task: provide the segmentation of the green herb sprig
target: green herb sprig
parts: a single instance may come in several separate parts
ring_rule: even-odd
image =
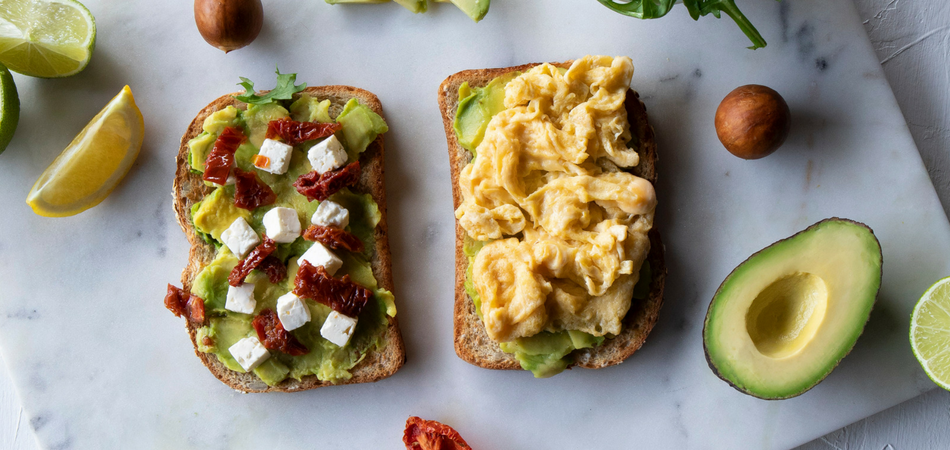
[[[749,38],[753,45],[748,48],[752,49],[763,48],[768,44],[757,30],[736,5],[734,0],[632,0],[622,3],[615,0],[597,0],[612,10],[621,14],[641,19],[653,19],[665,16],[675,4],[681,1],[687,9],[691,17],[695,20],[710,14],[719,19],[722,12],[733,19],[743,33]]]
[[[278,100],[290,100],[294,94],[303,90],[306,88],[306,83],[295,85],[296,73],[285,74],[281,74],[278,67],[277,72],[277,84],[274,89],[263,95],[257,95],[254,90],[254,83],[250,80],[244,77],[239,77],[242,81],[239,85],[245,88],[245,94],[234,96],[238,100],[250,104],[261,105],[274,102]]]

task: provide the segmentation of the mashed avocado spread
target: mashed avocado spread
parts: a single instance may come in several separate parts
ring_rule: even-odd
[[[650,267],[645,263],[656,200],[651,183],[622,170],[638,164],[638,154],[627,144],[637,142],[629,129],[623,104],[633,70],[629,58],[584,57],[565,70],[547,64],[497,78],[479,89],[462,84],[454,126],[460,145],[474,154],[459,179],[463,200],[455,215],[466,232],[464,250],[469,260],[465,286],[490,337],[537,377],[547,377],[563,371],[573,360],[571,353],[577,349],[594,347],[621,332],[621,322],[630,307],[631,298],[645,298],[649,291]]]
[[[207,323],[197,331],[196,341],[200,351],[213,354],[232,371],[245,372],[229,352],[229,347],[243,338],[257,335],[251,324],[254,317],[264,309],[276,310],[277,298],[291,291],[297,270],[297,259],[313,244],[301,237],[290,243],[279,244],[274,254],[287,265],[287,278],[278,284],[271,283],[266,275],[254,270],[245,281],[255,285],[254,294],[257,302],[253,314],[243,314],[225,309],[229,274],[240,260],[220,243],[221,235],[237,218],[243,218],[259,236],[264,234],[263,216],[269,209],[280,206],[297,210],[302,230],[307,228],[319,202],[311,202],[291,185],[298,177],[312,171],[306,151],[319,141],[311,141],[294,147],[288,172],[280,176],[253,169],[252,157],[257,154],[271,120],[289,117],[298,121],[333,122],[329,112],[330,102],[303,94],[291,104],[250,105],[244,110],[229,106],[210,115],[203,124],[203,132],[188,142],[191,170],[204,172],[204,163],[218,136],[227,126],[242,129],[248,138],[235,152],[236,166],[248,171],[252,170],[278,195],[275,203],[250,211],[234,206],[234,185],[219,186],[192,207],[192,222],[197,233],[218,249],[214,260],[200,271],[192,283],[192,293],[205,300]],[[386,344],[387,316],[396,316],[393,294],[378,286],[369,262],[375,247],[375,228],[381,218],[378,206],[371,195],[343,189],[329,198],[349,210],[350,220],[346,230],[358,237],[366,247],[364,253],[337,252],[344,264],[335,276],[349,275],[352,280],[375,294],[360,315],[355,332],[347,345],[341,348],[321,337],[320,330],[331,308],[313,301],[304,301],[313,318],[308,323],[289,332],[310,350],[308,354],[294,357],[278,351],[252,371],[266,384],[274,385],[289,377],[299,380],[304,376],[315,375],[321,380],[337,383],[351,378],[350,370],[363,359],[368,351],[382,349]],[[351,161],[356,160],[372,141],[388,129],[382,118],[353,98],[335,120],[343,127],[338,134]]]

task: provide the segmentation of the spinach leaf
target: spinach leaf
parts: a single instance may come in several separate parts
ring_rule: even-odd
[[[736,5],[734,0],[681,0],[692,18],[697,21],[701,16],[711,15],[719,19],[722,12],[733,19],[743,33],[749,38],[753,45],[748,48],[753,49],[765,47],[767,43],[757,30]],[[598,0],[599,2],[618,13],[641,19],[652,19],[664,17],[678,0],[632,0],[622,3],[615,0]]]

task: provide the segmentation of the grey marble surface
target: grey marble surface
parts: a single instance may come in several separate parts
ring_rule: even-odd
[[[6,428],[7,430],[14,429],[20,432],[12,434],[12,439],[10,439],[11,435],[6,433],[0,434],[7,441],[0,441],[0,443],[4,443],[8,442],[12,445],[23,445],[24,442],[29,442],[29,439],[24,440],[23,435],[29,435],[29,429],[34,428],[40,429],[45,428],[47,429],[44,432],[49,440],[50,438],[49,429],[48,425],[50,424],[49,419],[44,416],[35,416],[32,420],[28,419],[26,415],[21,416],[18,412],[13,412],[9,413],[4,412],[6,418],[11,419],[2,423],[9,423],[11,428]],[[176,232],[175,230],[170,230],[171,236],[168,236],[169,232],[168,230],[163,231],[157,230],[164,233],[159,241],[159,245],[150,244],[151,248],[155,251],[162,252],[161,242],[174,242],[176,236],[174,236]],[[446,364],[452,364],[452,361],[446,360],[440,357],[435,358],[439,360],[434,363],[422,363],[423,367],[421,368],[417,366],[416,368],[406,367],[409,369],[415,371],[423,370],[423,371],[431,369],[433,364],[437,363]],[[829,443],[826,445],[838,446],[840,441],[835,440],[834,436],[826,437],[824,441],[817,443],[823,445],[825,443]],[[69,443],[69,441],[59,440],[55,440],[62,436],[62,435],[58,436],[52,436],[53,441],[47,440],[48,443],[56,444]],[[492,445],[487,444],[490,442],[483,437],[478,439],[469,439],[472,441],[484,443],[483,447],[487,448]],[[427,314],[423,313],[426,317],[423,319],[416,320],[415,323],[418,324],[434,320],[434,318]],[[914,138],[917,138],[918,145],[921,146],[921,152],[925,157],[925,161],[927,161],[928,155],[921,144],[921,140],[916,134]],[[928,166],[935,181],[939,184],[941,180],[936,176],[934,176],[933,162],[930,159],[930,166]],[[461,420],[459,415],[455,415],[453,416],[450,412],[447,416],[443,410],[443,417],[447,419],[453,417],[463,422],[465,420]],[[704,448],[702,441],[692,441],[693,443],[692,447],[699,448]],[[172,243],[172,245],[164,250],[166,252],[173,252],[178,251],[175,247],[176,244]],[[901,53],[913,54],[915,48],[916,47],[912,46],[906,50]],[[444,169],[437,164],[433,164],[432,171],[436,171]],[[902,102],[901,106],[904,107],[904,112],[905,116],[908,116],[908,122],[911,122],[911,120],[904,104]],[[39,161],[43,158],[38,158],[34,165],[41,166],[45,165],[45,162]],[[395,139],[397,143],[403,143],[404,137],[400,137],[397,135]],[[669,95],[668,93],[664,94],[660,88],[658,95],[659,99],[663,99],[663,95]],[[8,403],[11,403],[8,396],[10,391],[7,392],[0,400],[8,399]],[[31,310],[27,309],[23,309],[21,312],[24,314],[29,315]],[[144,177],[148,180],[152,180],[150,176],[139,174],[139,178]],[[939,159],[939,152],[933,152],[928,156],[935,156]],[[691,25],[688,22],[682,21],[679,23],[683,26]],[[163,202],[158,202],[158,205],[156,205],[157,210],[161,209]],[[80,126],[84,119],[77,118],[73,121],[79,122]],[[886,62],[884,66],[886,70],[890,63],[893,67],[893,63]],[[864,420],[865,425],[862,429],[868,429],[867,420]],[[120,67],[124,66],[120,60],[116,65],[116,66]],[[740,41],[737,39],[733,39],[729,42],[737,43]],[[426,235],[429,235],[430,228],[428,226],[426,229]],[[206,88],[206,90],[212,90],[216,86],[211,86]],[[201,103],[201,98],[195,100],[196,105],[197,104]],[[396,147],[398,149],[405,148],[401,145],[397,144]],[[718,389],[714,383],[713,385],[708,386],[714,389]],[[926,126],[927,123],[926,116],[922,122]],[[123,195],[128,196],[134,195],[128,192],[127,192]],[[17,425],[13,425],[14,421],[12,420],[15,416],[17,421],[15,421]],[[642,63],[638,63],[638,68],[643,68]],[[773,440],[773,445],[765,445],[768,447],[774,447],[775,442]],[[934,128],[938,131],[940,130],[940,126],[938,125]],[[665,113],[661,111],[659,115],[662,117]],[[914,131],[913,127],[913,123],[911,123],[911,131]],[[133,237],[135,235],[135,231],[131,229]],[[648,88],[643,88],[640,90],[644,91],[648,90]],[[657,341],[660,341],[661,337],[657,336]],[[826,383],[833,382],[830,378]],[[896,59],[901,55],[899,55],[891,59]],[[266,71],[261,70],[260,73],[266,73]],[[897,408],[904,408],[905,411],[907,409],[903,406]],[[791,437],[791,441],[794,441],[794,437],[795,436]],[[712,28],[703,28],[706,30],[710,30]],[[900,95],[898,95],[899,102],[901,99]],[[691,426],[693,425],[687,424],[683,426]],[[12,411],[16,410],[14,408],[9,409]],[[866,448],[864,447],[852,447],[855,448]],[[918,448],[929,448],[927,447],[915,447]],[[880,48],[877,49],[880,55]],[[862,445],[860,444],[849,444],[852,445]],[[493,10],[496,14],[498,10]],[[891,84],[894,84],[893,80],[891,80]],[[141,161],[142,165],[147,165]],[[925,388],[925,384],[920,387]],[[861,427],[860,423],[856,426]],[[156,176],[156,178],[161,178],[160,176]],[[173,270],[169,270],[169,272],[174,272]],[[940,442],[938,441],[929,441],[932,442]],[[90,1],[90,5],[94,4]],[[43,169],[39,166],[39,170]],[[418,308],[414,308],[414,309],[418,311]],[[779,417],[783,416],[780,413]],[[17,429],[12,427],[17,426]],[[396,446],[391,447],[396,449]],[[479,64],[472,64],[477,66]],[[907,447],[910,448],[916,448],[914,447]],[[892,4],[897,2],[891,2]],[[946,123],[945,119],[943,123]],[[865,442],[871,442],[870,440]],[[659,345],[664,345],[662,344],[656,344]],[[155,164],[154,162],[150,164]],[[167,204],[165,206],[167,209]],[[756,431],[751,431],[754,433]],[[945,200],[947,197],[944,197]],[[6,345],[6,342],[3,343]],[[933,395],[928,396],[932,397]],[[788,437],[783,438],[787,439]],[[648,101],[648,105],[650,104]],[[623,369],[627,369],[626,367]]]
[[[939,0],[904,1],[896,0],[854,0],[867,32],[934,184],[946,211],[950,211],[950,3]],[[855,423],[802,446],[797,450],[924,450],[950,448],[950,393],[936,389],[928,393]]]

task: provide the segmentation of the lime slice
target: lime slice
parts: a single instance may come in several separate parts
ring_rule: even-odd
[[[61,217],[75,215],[98,204],[107,197],[127,173],[138,155],[143,141],[144,124],[141,113],[136,105],[130,88],[126,85],[86,126],[42,174],[32,188],[26,200],[38,215],[50,217]]]
[[[11,140],[17,127],[19,116],[19,102],[17,90],[11,72],[5,67],[0,64],[0,153],[3,152]]]
[[[950,277],[942,279],[929,288],[922,296],[915,307],[911,318],[910,339],[913,352],[927,374],[937,385],[950,391]]]
[[[82,4],[74,0],[1,0],[0,5],[0,61],[13,71],[31,76],[48,78],[70,76],[83,70],[90,60],[95,44],[96,28],[93,16]]]

